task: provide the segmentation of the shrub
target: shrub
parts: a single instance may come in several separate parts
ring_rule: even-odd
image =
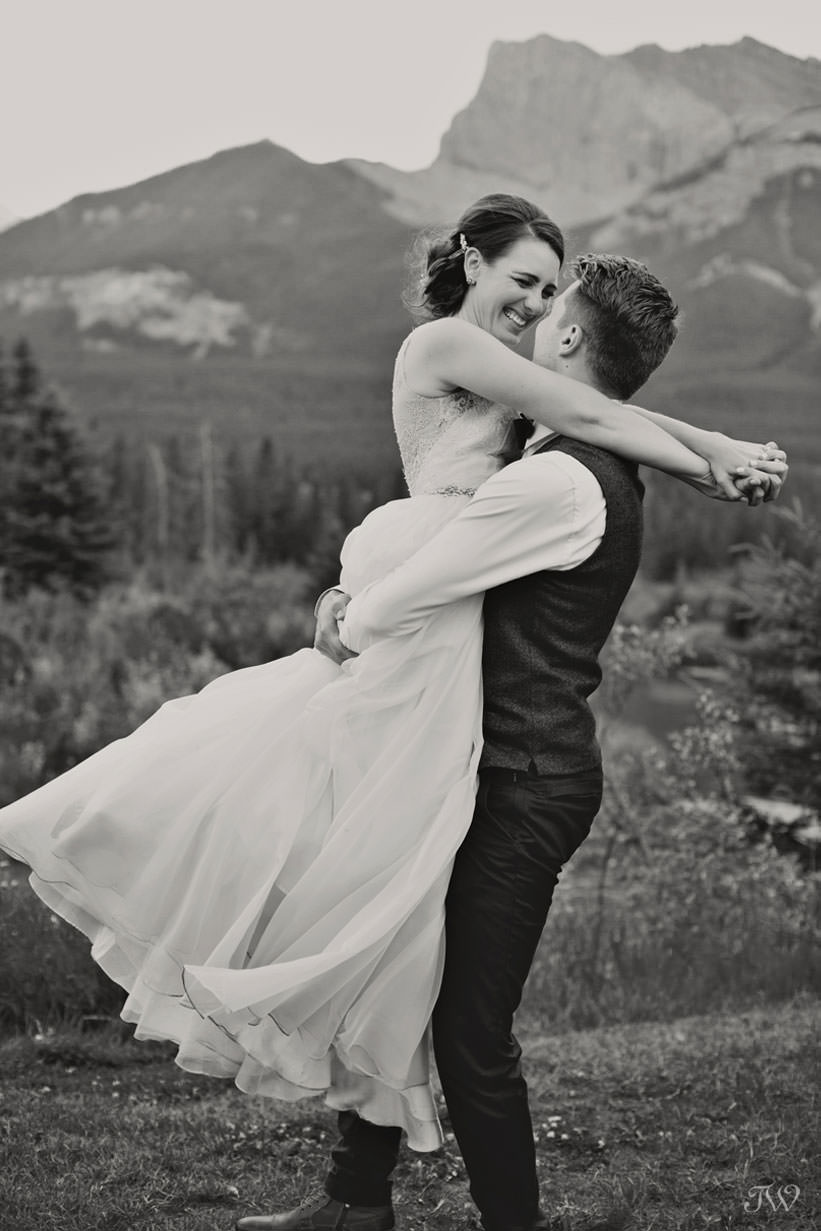
[[[774,841],[755,824],[745,803],[748,761],[743,705],[707,689],[696,699],[697,720],[664,743],[628,751],[623,744],[607,760],[605,799],[590,837],[565,873],[529,982],[525,1005],[555,1026],[585,1026],[647,1017],[666,1018],[789,997],[804,990],[821,990],[821,903],[818,878],[804,869],[794,855],[780,853]],[[687,659],[687,613],[681,610],[650,632],[634,627],[618,628],[608,647],[609,670],[603,698],[606,733],[634,689],[648,678],[666,675]]]
[[[229,669],[269,660],[308,644],[314,624],[306,594],[309,584],[306,573],[294,566],[286,565],[262,572],[247,573],[237,566],[214,576],[195,569],[180,577],[173,594],[137,580],[128,586],[109,586],[89,605],[67,592],[32,591],[0,612],[0,804],[21,796],[132,730],[168,699],[193,692]]]

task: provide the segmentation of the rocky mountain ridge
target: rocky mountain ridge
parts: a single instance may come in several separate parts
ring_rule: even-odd
[[[821,62],[801,61],[747,38],[729,47],[700,47],[672,53],[651,45],[618,56],[603,56],[579,44],[562,42],[545,35],[523,43],[495,43],[491,49],[485,74],[473,102],[454,118],[431,167],[404,174],[382,165],[357,161],[350,164],[390,194],[390,211],[413,225],[452,216],[486,184],[492,190],[519,191],[544,203],[559,221],[568,226],[609,218],[639,202],[651,191],[706,172],[752,139],[779,147],[782,160],[787,162],[791,125],[805,126],[818,141],[817,109],[821,106]]]

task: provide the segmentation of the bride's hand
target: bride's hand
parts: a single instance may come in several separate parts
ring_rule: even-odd
[[[738,479],[736,485],[748,498],[748,502],[753,505],[778,499],[788,476],[789,467],[786,461],[774,458],[770,460],[760,461],[749,475]]]
[[[774,500],[778,498],[787,479],[789,468],[786,452],[778,447],[777,443],[773,441],[761,446],[747,442],[735,441],[742,447],[751,449],[750,457],[755,459],[753,466],[748,468],[748,473],[737,478],[736,485],[748,498],[748,504],[753,505]],[[763,451],[764,457],[756,456],[755,449]]]
[[[709,465],[709,473],[692,483],[706,494],[719,499],[741,501],[753,505],[772,500],[779,496],[788,473],[786,454],[773,440],[765,444],[735,439],[715,431],[706,437],[701,451]]]

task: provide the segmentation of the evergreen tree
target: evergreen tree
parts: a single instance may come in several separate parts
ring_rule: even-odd
[[[133,551],[133,535],[130,493],[130,470],[127,446],[122,434],[118,434],[107,444],[101,458],[102,467],[104,474],[103,486],[105,505],[108,511],[110,525],[114,528],[119,545],[131,555]]]
[[[15,349],[15,367],[9,372],[4,355],[0,354],[0,580],[0,588],[4,593],[14,589],[9,569],[9,558],[12,547],[12,522],[16,501],[21,462],[20,458],[24,427],[19,392],[21,377],[24,382],[23,391],[35,388],[39,379],[25,343],[20,342]]]
[[[340,567],[339,563],[340,551],[349,527],[344,524],[340,511],[342,496],[339,485],[326,483],[320,489],[316,513],[316,530],[311,552],[307,559],[307,564],[313,582],[319,591],[336,584],[339,578]]]
[[[311,559],[325,532],[325,523],[323,513],[323,483],[302,473],[294,485],[289,523],[289,541],[291,552],[291,559],[299,563],[305,563]]]
[[[275,449],[271,437],[264,437],[260,443],[255,460],[251,482],[249,527],[252,541],[255,551],[262,562],[269,563],[278,560],[278,492],[279,470]]]
[[[745,771],[750,789],[757,794],[803,804],[821,812],[821,561],[821,525],[795,501],[791,508],[773,510],[773,514],[796,531],[792,547],[786,549],[769,538],[749,549],[742,569],[742,587],[747,600],[748,634],[741,653],[749,665],[743,713]]]
[[[249,548],[251,537],[252,494],[249,488],[249,480],[244,452],[235,440],[225,455],[223,463],[223,485],[226,527],[225,534],[229,555],[245,555]]]
[[[0,467],[0,547],[3,569],[3,590],[8,596],[22,593],[33,587],[53,588],[61,583],[82,594],[97,588],[108,577],[113,537],[103,509],[95,463],[54,392],[44,387],[29,346],[22,340],[15,348],[10,392],[4,398],[2,463]]]
[[[202,515],[200,493],[199,459],[195,452],[196,446],[190,437],[183,441],[174,433],[164,441],[162,449],[168,488],[169,544],[171,557],[189,560],[194,560],[198,557],[202,541]]]
[[[25,339],[21,338],[13,349],[14,362],[12,392],[14,398],[18,404],[25,405],[32,402],[41,387],[42,379],[28,343]]]
[[[0,421],[7,411],[9,393],[6,369],[6,362],[1,341],[0,344]]]
[[[14,458],[16,451],[17,425],[12,405],[7,375],[5,355],[0,347],[0,590],[2,590],[6,570],[5,566],[7,537],[8,537],[7,512],[12,505],[15,469]]]

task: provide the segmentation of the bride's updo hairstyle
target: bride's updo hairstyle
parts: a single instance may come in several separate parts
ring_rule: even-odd
[[[542,209],[521,197],[501,193],[484,196],[465,211],[452,231],[445,233],[422,232],[410,253],[411,286],[403,301],[418,322],[453,315],[460,309],[468,288],[464,270],[464,251],[470,247],[476,248],[488,263],[495,261],[521,238],[530,236],[545,241],[562,262],[564,258],[564,239],[559,228]]]

